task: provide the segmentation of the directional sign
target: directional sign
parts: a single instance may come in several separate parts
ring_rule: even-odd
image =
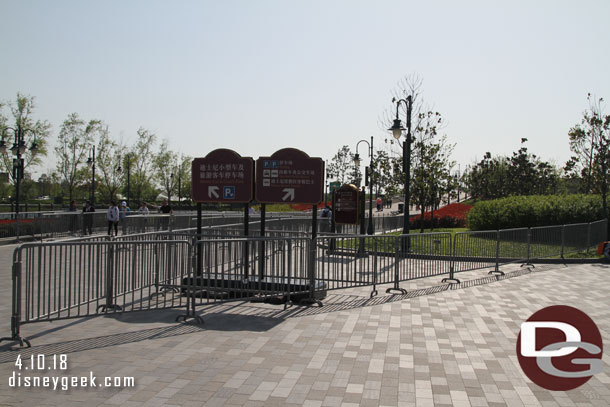
[[[305,152],[292,148],[287,148],[276,151],[271,157],[261,157],[257,160],[256,171],[256,200],[262,203],[288,203],[317,204],[322,201],[323,189],[324,161],[320,158],[308,156]]]
[[[331,191],[334,189],[339,189],[339,188],[341,185],[341,183],[337,181],[334,181],[329,184]]]
[[[335,192],[335,208],[333,208],[335,222],[338,224],[358,224],[360,219],[360,192],[356,186],[348,184],[342,186],[337,190]]]
[[[242,157],[234,151],[227,149],[218,149],[209,153],[206,157],[194,159],[192,163],[192,197],[195,202],[210,202],[241,203],[250,202],[253,197],[254,160],[249,157]]]

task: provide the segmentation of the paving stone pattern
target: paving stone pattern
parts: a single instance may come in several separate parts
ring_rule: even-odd
[[[434,278],[413,281],[402,285],[410,291],[405,295],[385,295],[385,287],[379,287],[379,296],[369,300],[370,287],[330,292],[322,308],[238,302],[215,304],[197,309],[206,322],[202,326],[172,322],[182,310],[165,310],[23,325],[22,333],[32,341],[32,349],[12,351],[5,342],[0,345],[0,405],[31,406],[202,406],[281,406],[285,405],[328,406],[610,406],[610,352],[604,352],[604,371],[581,387],[569,392],[549,392],[531,383],[519,368],[515,350],[520,324],[534,312],[549,305],[564,304],[580,308],[596,322],[608,347],[610,335],[610,265],[538,266],[532,270],[512,264],[504,277],[487,276],[487,269],[459,274],[462,284],[451,287]],[[26,360],[32,355],[67,355],[69,369],[34,372],[21,371],[22,375],[75,376],[117,377],[134,376],[136,385],[132,388],[72,388],[67,391],[44,388],[33,389],[9,387],[9,376],[19,372],[14,363],[19,354]],[[0,252],[1,269],[0,302],[2,335],[10,333],[10,275],[13,247],[1,247]]]

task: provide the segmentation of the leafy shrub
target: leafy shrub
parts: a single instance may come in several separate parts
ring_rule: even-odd
[[[605,218],[600,195],[595,195],[574,194],[576,195],[551,195],[513,196],[494,200],[477,202],[467,216],[467,225],[472,230],[488,230],[555,225],[591,222]]]

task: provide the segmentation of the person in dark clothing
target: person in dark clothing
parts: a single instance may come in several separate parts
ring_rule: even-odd
[[[166,214],[173,214],[173,210],[171,206],[169,204],[167,200],[163,200],[162,204],[159,208],[159,213]]]
[[[163,230],[168,230],[169,228],[169,215],[173,215],[173,210],[171,206],[169,204],[167,200],[163,200],[162,204],[159,208],[159,213],[168,216],[164,216],[160,219],[159,228]]]
[[[83,218],[83,235],[89,234],[90,235],[92,234],[93,216],[92,212],[95,212],[95,208],[91,205],[91,201],[87,200],[82,210]]]

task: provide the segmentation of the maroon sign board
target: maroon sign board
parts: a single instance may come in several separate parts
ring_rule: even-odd
[[[256,163],[256,201],[263,203],[298,203],[316,205],[322,201],[323,195],[323,185],[324,161],[317,157],[310,157],[303,151],[292,148],[286,148],[277,151],[269,157],[260,157]]]
[[[333,208],[334,214],[333,214],[336,224],[359,224],[360,220],[360,210],[361,202],[359,189],[355,186],[350,184],[345,184],[335,191],[335,208]]]
[[[253,198],[253,189],[254,161],[251,157],[242,157],[234,151],[227,149],[218,149],[211,152],[204,158],[195,158],[192,162],[192,199],[197,202],[240,203],[250,202]]]

